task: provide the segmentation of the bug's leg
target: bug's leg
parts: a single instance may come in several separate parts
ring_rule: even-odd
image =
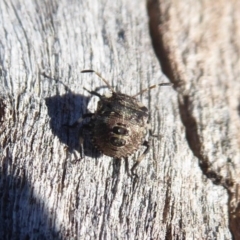
[[[146,147],[145,151],[144,151],[140,157],[136,160],[136,162],[131,169],[131,173],[132,175],[136,175],[134,172],[135,169],[146,155],[149,151],[150,150],[150,146],[148,141],[145,140],[142,145]]]
[[[149,129],[149,135],[150,137],[154,137],[158,138],[160,136],[153,134],[152,129]]]
[[[74,128],[78,126],[85,118],[91,117],[95,114],[91,113],[85,113],[87,114],[82,114],[84,115],[77,120],[77,121],[70,125],[66,124],[63,125],[63,126],[71,128]]]
[[[153,134],[152,129],[149,129],[149,135],[152,139],[153,138],[161,139],[162,135],[159,135]]]
[[[98,96],[101,100],[102,96],[103,95],[101,95],[95,91],[91,91],[87,89],[84,87],[84,91],[85,90],[91,94],[92,95]]]
[[[82,114],[84,115],[78,119],[74,124],[76,124],[76,125],[81,123],[85,118],[90,118],[94,116],[94,113],[84,113],[86,114]]]
[[[153,132],[151,128],[148,129],[149,133],[149,137],[151,140],[153,139],[162,140],[160,139],[164,136],[161,134],[153,134]]]

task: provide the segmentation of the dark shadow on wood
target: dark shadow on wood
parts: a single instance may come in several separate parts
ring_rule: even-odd
[[[72,152],[75,150],[81,153],[84,152],[84,155],[96,158],[100,156],[100,152],[95,149],[92,145],[90,140],[90,136],[87,131],[84,131],[81,137],[81,130],[82,125],[88,121],[88,119],[82,123],[77,125],[74,127],[68,127],[75,123],[79,118],[83,116],[84,113],[88,113],[87,107],[90,97],[77,94],[70,93],[62,95],[58,95],[51,97],[45,99],[48,110],[48,114],[50,118],[50,127],[54,135],[58,137],[61,142],[68,146],[69,151]],[[82,150],[79,141],[80,137],[84,139],[83,149]]]
[[[1,203],[0,220],[0,239],[25,239],[58,240],[62,239],[61,233],[56,230],[55,225],[50,213],[45,209],[45,203],[34,194],[34,189],[29,183],[26,175],[27,175],[24,168],[21,169],[21,177],[17,176],[17,177],[9,174],[9,168],[12,164],[12,159],[10,155],[4,158],[3,159],[2,164],[0,172],[0,199]],[[23,212],[25,216],[22,215]]]

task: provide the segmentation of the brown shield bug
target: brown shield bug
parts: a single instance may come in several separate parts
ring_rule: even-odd
[[[148,124],[149,115],[148,110],[141,102],[136,99],[137,96],[157,86],[166,86],[173,85],[170,83],[161,83],[145,89],[133,96],[129,96],[120,92],[115,92],[108,82],[97,72],[93,70],[83,70],[82,73],[94,73],[104,81],[104,82],[111,91],[111,96],[101,95],[95,91],[87,91],[91,94],[99,97],[96,113],[85,113],[81,119],[89,117],[90,121],[82,127],[90,132],[90,134],[92,143],[99,151],[108,156],[118,159],[124,158],[126,160],[131,155],[138,150],[141,145],[146,146],[145,150],[136,161],[131,170],[132,175],[133,171],[148,152],[150,147],[149,142],[144,139],[149,129]]]

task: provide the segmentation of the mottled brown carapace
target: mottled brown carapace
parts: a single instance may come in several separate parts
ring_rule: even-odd
[[[120,93],[113,92],[112,96],[110,97],[101,96],[101,97],[98,103],[98,107],[91,120],[89,123],[91,127],[91,138],[95,147],[99,150],[104,154],[116,158],[124,158],[129,156],[138,150],[139,146],[143,144],[147,129],[148,113],[148,109],[143,106],[139,106],[141,103],[136,100],[136,99]]]

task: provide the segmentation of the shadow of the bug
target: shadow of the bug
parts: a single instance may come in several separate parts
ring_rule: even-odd
[[[82,124],[79,124],[74,127],[67,126],[70,125],[77,121],[83,114],[88,112],[87,107],[90,98],[79,94],[68,93],[63,95],[57,95],[52,97],[46,98],[46,105],[48,109],[48,113],[50,117],[50,127],[54,135],[58,137],[61,142],[68,146],[69,151],[72,152],[75,150],[87,156],[95,158],[99,157],[102,154],[94,148],[91,143],[88,132],[82,132],[81,130]],[[83,146],[80,146],[79,139],[81,136],[84,140]]]

